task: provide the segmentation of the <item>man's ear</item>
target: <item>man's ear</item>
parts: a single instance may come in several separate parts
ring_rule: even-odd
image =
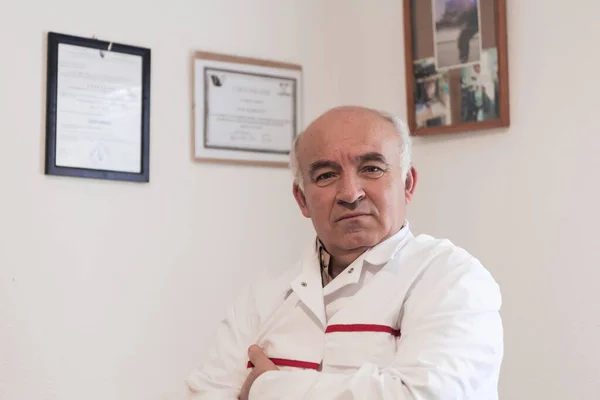
[[[293,187],[293,194],[296,201],[304,217],[309,218],[310,218],[310,214],[307,205],[305,196],[302,190],[299,186],[298,184],[294,184]]]
[[[416,185],[418,176],[416,169],[411,165],[406,178],[405,187],[405,194],[406,204],[410,203],[412,199]]]

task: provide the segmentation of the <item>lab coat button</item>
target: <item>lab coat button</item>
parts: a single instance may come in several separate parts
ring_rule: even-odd
[[[305,282],[301,282],[301,285],[304,287],[308,286],[307,285],[307,283]]]

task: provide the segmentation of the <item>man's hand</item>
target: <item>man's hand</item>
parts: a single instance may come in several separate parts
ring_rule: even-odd
[[[266,371],[274,370],[278,370],[274,363],[268,358],[260,347],[256,345],[251,345],[248,350],[248,354],[250,361],[254,366],[247,378],[242,388],[239,400],[248,400],[250,390],[255,380]]]

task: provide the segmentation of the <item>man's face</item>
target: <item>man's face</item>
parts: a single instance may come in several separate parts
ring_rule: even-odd
[[[402,174],[401,140],[393,124],[372,112],[358,108],[341,108],[329,112],[315,121],[307,130],[298,144],[297,155],[305,189],[294,187],[294,194],[304,216],[310,218],[320,239],[331,254],[335,255],[372,247],[395,233],[400,229],[405,219],[405,205],[411,200],[416,176],[412,168],[405,185]]]

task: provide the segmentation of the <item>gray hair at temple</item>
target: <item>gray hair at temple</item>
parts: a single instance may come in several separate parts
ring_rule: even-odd
[[[412,161],[412,144],[409,130],[405,122],[400,118],[385,112],[371,109],[371,111],[393,124],[400,138],[401,146],[400,150],[401,154],[402,166],[401,164],[403,180],[406,180]],[[302,136],[303,132],[297,135],[292,145],[289,162],[294,181],[294,184],[298,185],[302,191],[304,189],[302,173],[299,167],[299,163],[297,155],[297,151],[298,143]]]

